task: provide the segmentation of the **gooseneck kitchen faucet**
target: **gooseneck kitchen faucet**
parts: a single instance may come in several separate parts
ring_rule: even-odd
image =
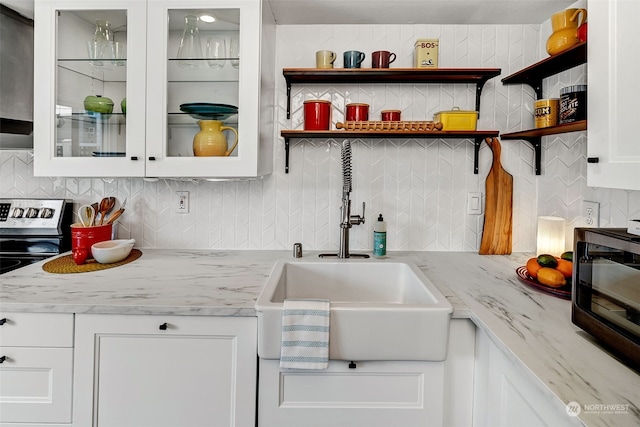
[[[362,215],[351,215],[351,205],[350,194],[352,190],[351,151],[351,143],[347,140],[343,140],[341,147],[341,155],[343,174],[343,184],[340,229],[340,244],[337,254],[319,254],[322,258],[327,257],[348,258],[352,257],[369,258],[368,254],[350,254],[349,249],[349,238],[350,230],[353,225],[365,224],[365,202],[363,202],[363,208]]]

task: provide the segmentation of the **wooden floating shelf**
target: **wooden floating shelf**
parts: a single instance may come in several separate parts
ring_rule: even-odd
[[[538,99],[543,98],[542,89],[542,83],[543,79],[587,62],[587,42],[582,42],[569,49],[552,56],[546,58],[530,66],[508,76],[502,79],[503,84],[529,84],[535,91]]]
[[[323,69],[311,68],[283,68],[283,75],[286,81],[287,99],[287,119],[290,119],[290,101],[292,84],[344,84],[348,83],[357,84],[385,83],[402,84],[431,83],[441,83],[476,84],[476,98],[475,103],[476,111],[480,111],[480,97],[484,84],[490,79],[501,74],[501,68],[435,68],[431,69],[419,68],[356,68],[352,69],[342,68]]]
[[[524,140],[530,143],[534,150],[535,160],[534,158],[536,175],[541,175],[541,138],[544,136],[548,136],[557,134],[587,130],[587,120],[584,120],[575,122],[562,124],[543,128],[539,128],[502,134],[501,135],[502,140]]]
[[[501,139],[523,139],[546,136],[568,132],[583,131],[587,129],[587,120],[562,124],[543,128],[539,128],[522,131],[501,134]]]
[[[282,130],[281,135],[285,141],[285,173],[289,173],[289,150],[291,138],[304,139],[313,139],[317,138],[332,139],[353,138],[366,139],[378,138],[389,139],[405,138],[428,139],[472,139],[474,142],[474,173],[478,174],[478,155],[481,144],[486,137],[497,137],[500,131],[494,130],[466,131],[370,131],[332,130],[313,131],[303,130]]]

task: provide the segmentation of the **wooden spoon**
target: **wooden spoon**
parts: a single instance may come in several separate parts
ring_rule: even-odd
[[[115,222],[122,214],[125,210],[125,209],[121,207],[112,214],[108,219],[106,223],[107,224],[111,224]]]
[[[115,197],[106,197],[101,200],[98,211],[100,212],[100,220],[99,225],[103,225],[106,215],[114,208],[116,200]]]

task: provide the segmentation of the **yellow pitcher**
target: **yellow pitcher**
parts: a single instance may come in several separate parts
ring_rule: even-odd
[[[229,156],[237,146],[238,142],[238,134],[235,128],[224,126],[222,121],[212,120],[201,120],[197,122],[201,130],[195,136],[193,142],[194,156]],[[228,149],[228,141],[223,131],[228,131],[235,133],[235,141],[230,149]]]
[[[546,50],[550,55],[554,55],[563,51],[579,43],[580,41],[577,35],[577,30],[579,26],[586,22],[587,16],[587,10],[580,8],[571,8],[553,14],[551,18],[552,30],[553,32],[547,41]]]

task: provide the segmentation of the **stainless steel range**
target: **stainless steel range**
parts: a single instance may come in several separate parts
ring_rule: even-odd
[[[69,201],[62,199],[0,199],[0,275],[16,269],[61,253],[71,249],[70,226],[73,220],[73,204]]]

